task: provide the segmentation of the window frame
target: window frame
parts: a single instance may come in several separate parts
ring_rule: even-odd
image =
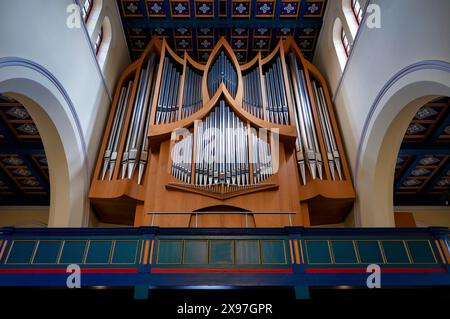
[[[351,47],[351,46],[344,28],[342,26],[341,31],[341,41],[345,52],[347,56],[348,58],[350,53]]]
[[[356,20],[359,26],[360,23],[361,24],[363,17],[363,10],[359,0],[351,0],[351,7]]]
[[[89,18],[91,12],[93,7],[94,1],[95,0],[85,0],[85,1],[82,7],[81,5],[82,17],[83,19],[85,23],[86,23]],[[88,4],[88,6],[85,5]]]
[[[98,55],[99,51],[103,41],[104,34],[103,25],[102,25],[95,41],[94,46],[94,50],[96,55]]]

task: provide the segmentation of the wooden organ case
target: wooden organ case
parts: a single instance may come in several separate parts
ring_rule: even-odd
[[[306,60],[292,38],[281,40],[275,50],[264,59],[259,55],[245,65],[240,65],[229,44],[223,37],[216,45],[206,65],[198,63],[185,54],[184,59],[175,54],[164,41],[153,39],[140,58],[125,70],[118,82],[99,155],[89,195],[92,207],[101,222],[139,226],[182,227],[270,227],[322,225],[342,222],[350,210],[355,196],[342,142],[325,80],[314,66]]]

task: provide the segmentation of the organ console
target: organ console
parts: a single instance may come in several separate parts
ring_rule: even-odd
[[[105,222],[138,226],[183,227],[262,227],[307,226],[342,222],[351,207],[355,196],[346,159],[333,108],[325,80],[316,68],[306,60],[292,38],[281,40],[275,50],[263,59],[260,54],[246,64],[240,66],[228,42],[223,37],[216,45],[206,65],[200,64],[187,55],[181,58],[172,51],[166,42],[153,39],[140,58],[125,70],[118,82],[90,191],[91,204],[99,219]]]

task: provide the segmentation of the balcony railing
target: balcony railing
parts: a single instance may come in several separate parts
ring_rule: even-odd
[[[168,228],[143,227],[139,228],[90,229],[57,228],[37,229],[0,228],[0,286],[28,286],[43,287],[56,286],[65,287],[70,271],[67,266],[75,264],[80,267],[81,285],[85,287],[96,286],[174,287],[181,286],[284,286],[304,287],[319,286],[351,286],[364,287],[370,274],[369,265],[376,264],[381,271],[381,284],[386,287],[429,286],[450,285],[450,232],[448,228],[422,228],[400,229],[393,228],[353,229],[315,229],[296,227],[257,229]]]

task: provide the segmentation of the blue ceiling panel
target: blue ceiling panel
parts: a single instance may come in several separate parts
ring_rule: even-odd
[[[326,0],[117,0],[119,6],[124,28],[132,58],[137,59],[153,36],[166,39],[175,52],[181,56],[186,52],[197,61],[205,63],[216,42],[223,36],[232,44],[240,63],[244,63],[250,60],[260,51],[264,57],[277,45],[280,38],[293,35],[301,48],[306,58],[311,60],[315,50],[327,2]]]
[[[449,197],[450,181],[450,98],[440,98],[432,101],[421,108],[411,122],[404,137],[397,161],[394,186],[394,205],[445,205],[450,201]]]
[[[0,96],[0,205],[49,205],[50,188],[49,183],[48,165],[41,139],[37,128],[25,108],[19,103],[4,96]]]

